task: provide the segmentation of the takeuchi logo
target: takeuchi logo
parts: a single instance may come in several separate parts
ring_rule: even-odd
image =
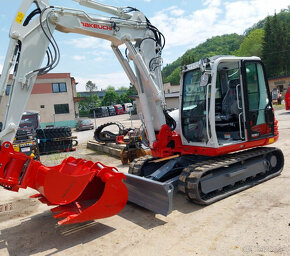
[[[83,22],[81,22],[82,26],[85,27],[98,29],[105,30],[112,30],[113,28],[111,26],[103,25],[89,23]]]

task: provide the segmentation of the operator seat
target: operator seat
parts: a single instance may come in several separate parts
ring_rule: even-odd
[[[237,98],[236,89],[236,87],[239,83],[239,79],[235,79],[233,80],[229,80],[228,83],[228,89],[223,99],[222,104],[222,114],[228,116],[228,119],[231,119],[231,117],[235,117],[234,116],[239,114]]]
[[[221,136],[223,137],[225,132],[230,133],[239,131],[239,112],[240,112],[238,107],[237,96],[236,88],[239,83],[240,85],[240,80],[238,79],[232,79],[234,80],[229,80],[227,83],[227,90],[222,100],[221,113],[216,113],[215,119],[216,123],[216,128],[217,132],[221,132]],[[231,137],[235,139],[239,139],[236,134],[234,136],[234,133]]]

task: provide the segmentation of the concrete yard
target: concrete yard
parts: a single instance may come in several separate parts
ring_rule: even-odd
[[[206,207],[195,205],[187,201],[181,193],[174,193],[174,211],[166,217],[151,212],[129,203],[120,214],[106,219],[102,219],[89,222],[64,226],[58,226],[50,211],[48,206],[42,204],[35,199],[30,199],[29,195],[35,194],[33,190],[22,190],[16,193],[0,189],[0,256],[13,255],[67,255],[71,256],[78,255],[103,255],[134,256],[169,255],[184,256],[203,255],[290,255],[290,120],[290,113],[283,110],[276,110],[276,117],[279,121],[280,139],[274,146],[281,148],[285,157],[285,166],[281,175],[271,180]],[[128,169],[128,165],[123,167],[119,159],[103,154],[97,153],[86,148],[86,141],[93,139],[93,130],[74,133],[78,136],[80,144],[75,152],[48,155],[40,157],[45,165],[54,165],[60,163],[63,158],[70,156],[79,157],[94,161],[100,161],[107,165],[114,166],[125,173]],[[130,120],[128,115],[123,115],[110,118],[97,119],[97,125],[110,121],[120,121],[130,128]],[[140,126],[140,121],[133,120],[133,126]],[[5,212],[1,205],[6,205]]]

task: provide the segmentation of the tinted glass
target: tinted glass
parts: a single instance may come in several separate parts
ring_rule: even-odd
[[[59,84],[60,92],[67,92],[67,90],[66,83],[61,83]]]
[[[66,92],[67,92],[67,90],[66,83],[53,83],[52,85],[53,93]]]
[[[81,122],[85,125],[90,125],[91,123],[92,122],[88,119],[84,120]]]
[[[189,141],[194,142],[204,142],[207,140],[206,129],[206,92],[207,86],[200,86],[201,73],[199,69],[195,69],[184,74],[183,94],[182,103],[182,124],[184,137]]]
[[[65,114],[69,113],[69,104],[56,104],[55,106],[54,104],[55,114]]]
[[[246,72],[246,79],[248,95],[249,116],[249,120],[250,130],[249,132],[250,138],[255,139],[268,134],[272,132],[272,124],[273,120],[271,111],[271,106],[269,106],[269,100],[267,88],[265,81],[265,78],[262,66],[260,63],[251,62],[245,64]]]
[[[11,87],[11,86],[12,85],[7,85],[5,93],[7,97],[10,93]]]
[[[38,126],[37,121],[37,117],[35,116],[27,116],[23,115],[19,125],[20,128],[25,128],[36,129]]]
[[[264,110],[265,107],[268,103],[269,102],[265,84],[263,71],[261,65],[256,63],[250,63],[246,65],[247,81],[247,85],[249,101],[249,110],[257,110],[259,109]]]
[[[52,87],[54,93],[58,93],[59,91],[59,84],[58,83],[54,83],[53,82]]]

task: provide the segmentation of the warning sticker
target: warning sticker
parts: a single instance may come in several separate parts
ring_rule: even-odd
[[[16,19],[16,23],[17,22],[20,24],[22,24],[22,22],[25,16],[25,14],[21,12],[18,12]]]

